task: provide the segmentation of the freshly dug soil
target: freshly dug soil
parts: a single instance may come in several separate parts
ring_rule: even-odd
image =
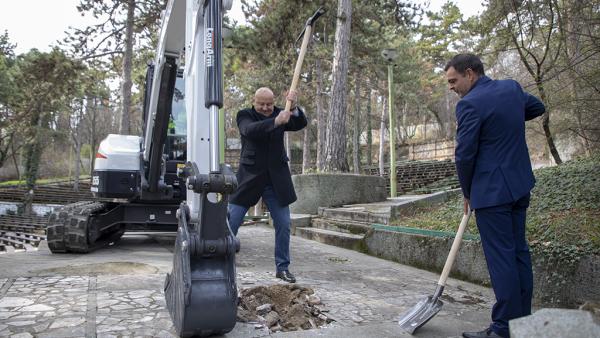
[[[283,285],[261,286],[241,290],[240,294],[238,310],[238,321],[245,322],[256,323],[257,328],[267,327],[271,332],[304,330],[317,328],[333,321],[323,312],[327,312],[322,305],[319,297],[315,295],[313,289],[294,284]]]

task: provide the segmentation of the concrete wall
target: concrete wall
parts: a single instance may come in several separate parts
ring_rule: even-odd
[[[386,181],[383,177],[365,175],[343,174],[307,174],[303,175],[294,175],[292,178],[298,198],[296,202],[290,205],[291,212],[302,214],[317,214],[319,207],[326,207],[339,206],[350,204],[366,203],[384,201],[387,197]]]
[[[583,257],[577,262],[571,265],[550,260],[544,257],[533,255],[534,291],[534,303],[538,305],[571,306],[583,303],[587,301],[600,302],[600,289],[597,285],[600,281],[600,256],[594,255]],[[365,237],[365,246],[368,253],[375,256],[432,271],[441,272],[452,244],[454,233],[449,233],[412,229],[413,233],[407,233],[408,229],[403,229],[399,227],[376,226]],[[463,240],[451,273],[453,277],[477,283],[489,285],[490,279],[482,248],[479,240],[473,238]]]
[[[596,302],[600,302],[600,260],[600,255],[593,255],[582,257],[579,261],[572,264],[568,264],[564,262],[558,262],[534,255],[532,258],[534,270],[534,298],[538,303],[547,304],[552,304],[559,307],[581,304],[587,301]]]
[[[454,239],[452,233],[436,232],[428,232],[415,229],[418,233],[410,234],[401,230],[395,231],[382,229],[397,229],[397,227],[382,227],[369,232],[365,237],[365,243],[369,254],[390,260],[428,270],[441,272]],[[460,279],[486,284],[490,283],[488,272],[480,242],[476,240],[463,240],[452,269],[450,275]]]

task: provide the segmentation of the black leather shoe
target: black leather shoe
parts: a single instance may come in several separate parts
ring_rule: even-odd
[[[477,332],[463,332],[462,336],[466,338],[504,338],[493,331],[489,328],[485,329],[485,330]]]
[[[284,271],[279,271],[276,273],[276,277],[281,279],[289,283],[295,283],[296,281],[296,279],[292,273],[287,270],[282,270]]]

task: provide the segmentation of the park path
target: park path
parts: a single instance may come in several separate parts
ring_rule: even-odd
[[[0,337],[174,337],[175,333],[166,309],[162,290],[165,274],[171,270],[173,237],[126,235],[119,243],[86,255],[52,255],[42,242],[38,251],[0,254]],[[317,330],[270,334],[276,337],[309,337],[317,335],[328,337],[410,337],[399,330],[396,322],[400,313],[412,306],[422,297],[432,293],[438,278],[436,274],[340,248],[323,244],[293,236],[291,247],[292,260],[291,271],[295,273],[299,284],[313,288],[335,322]],[[415,337],[459,337],[463,330],[477,330],[487,325],[492,298],[491,290],[473,284],[451,279],[446,289],[445,304],[441,312],[417,333]],[[240,233],[242,247],[237,259],[238,289],[283,283],[274,278],[273,245],[273,230],[264,225],[242,226]],[[258,337],[271,335],[263,328],[255,328],[254,324],[239,323],[227,337]]]

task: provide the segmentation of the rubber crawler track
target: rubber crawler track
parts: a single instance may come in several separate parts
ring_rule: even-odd
[[[54,211],[49,217],[47,229],[47,240],[49,248],[53,253],[63,253],[67,252],[84,253],[90,252],[102,244],[100,243],[90,243],[88,235],[90,230],[88,226],[91,215],[105,208],[105,204],[100,202],[90,201],[82,201],[75,203],[66,205]]]

